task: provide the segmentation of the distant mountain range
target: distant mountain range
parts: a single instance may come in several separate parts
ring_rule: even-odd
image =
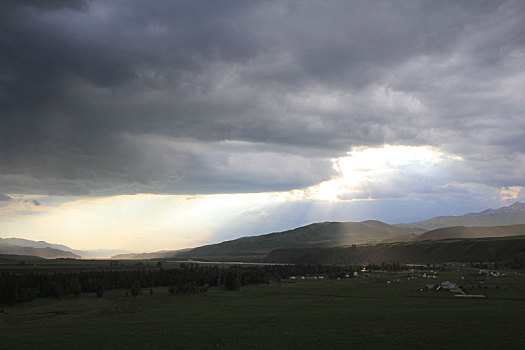
[[[32,255],[47,258],[74,258],[111,257],[115,259],[196,259],[226,261],[261,261],[272,255],[275,250],[335,248],[356,245],[398,242],[411,242],[417,246],[417,241],[466,238],[501,237],[525,235],[525,203],[517,202],[509,206],[497,209],[490,209],[477,213],[470,213],[459,216],[442,216],[416,223],[391,225],[379,221],[371,220],[360,222],[332,222],[316,223],[281,232],[277,232],[256,236],[244,237],[216,244],[181,250],[168,250],[146,253],[132,253],[120,250],[106,250],[102,249],[85,251],[72,249],[64,245],[18,238],[0,238],[0,254]]]
[[[509,206],[496,209],[489,209],[476,213],[470,213],[458,216],[440,216],[428,220],[412,223],[394,225],[403,228],[418,228],[426,231],[445,227],[458,226],[467,226],[465,227],[475,226],[484,227],[499,226],[521,224],[525,224],[525,203],[517,202]]]
[[[124,260],[137,260],[160,259],[165,259],[174,258],[177,254],[192,250],[192,248],[187,249],[177,250],[166,250],[154,252],[146,253],[129,253],[119,254],[111,257],[111,259]]]
[[[49,258],[51,256],[53,258],[59,257],[60,258],[108,258],[117,254],[129,253],[129,251],[122,250],[108,249],[82,250],[76,250],[64,245],[45,242],[46,241],[36,241],[19,238],[0,238],[0,254],[19,254],[12,252],[21,251],[33,252],[34,254],[27,253],[27,255],[33,255],[45,258]],[[17,249],[20,248],[32,248],[37,250],[25,249]],[[45,250],[45,248],[53,249],[53,251]],[[56,253],[56,257],[52,256]]]
[[[61,250],[48,247],[37,248],[33,247],[27,247],[8,244],[0,242],[0,254],[23,255],[28,255],[40,257],[48,259],[63,258],[80,258],[82,257],[71,252]]]

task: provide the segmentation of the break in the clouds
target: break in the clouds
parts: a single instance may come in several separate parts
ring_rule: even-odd
[[[524,186],[525,110],[522,96],[525,89],[525,4],[521,1],[355,1],[349,2],[259,1],[156,1],[152,3],[140,1],[8,1],[1,4],[0,119],[0,189],[6,193],[31,193],[69,195],[139,193],[221,193],[279,191],[308,187],[330,179],[334,175],[330,159],[341,157],[355,147],[391,145],[432,146],[465,160],[449,173],[455,175],[454,181],[476,183],[496,187]]]

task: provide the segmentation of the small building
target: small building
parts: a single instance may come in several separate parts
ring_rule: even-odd
[[[446,281],[441,283],[441,287],[444,289],[450,290],[455,289],[459,289],[459,286],[452,282]]]

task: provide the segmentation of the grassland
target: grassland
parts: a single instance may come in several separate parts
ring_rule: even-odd
[[[127,270],[134,269],[138,267],[148,269],[156,268],[157,263],[153,261],[121,261],[99,260],[54,259],[45,259],[31,260],[32,257],[22,257],[17,259],[0,259],[0,271],[19,272],[27,273],[28,272],[57,272],[103,270]],[[176,267],[180,265],[178,262],[162,262],[163,266],[168,267]]]
[[[522,225],[510,225],[486,227],[474,227],[456,226],[441,228],[425,232],[417,237],[418,240],[454,239],[463,238],[477,238],[500,237],[519,236],[525,234],[525,225],[521,224]]]
[[[522,335],[525,328],[525,277],[513,276],[486,279],[473,271],[451,271],[438,274],[436,279],[417,278],[409,280],[407,274],[417,275],[423,272],[375,273],[363,278],[344,278],[339,280],[297,279],[274,284],[246,286],[236,293],[217,288],[195,295],[174,296],[169,294],[166,288],[156,288],[152,296],[146,293],[137,297],[126,296],[126,290],[107,291],[102,299],[88,293],[59,299],[37,299],[28,303],[4,306],[5,313],[0,315],[0,336],[2,349],[143,349],[337,349],[515,349],[522,348]],[[467,293],[487,295],[485,299],[460,299],[445,291],[425,290],[425,284],[448,280],[462,284]]]

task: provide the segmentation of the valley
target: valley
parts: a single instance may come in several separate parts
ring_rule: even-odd
[[[204,293],[177,296],[170,294],[166,287],[155,287],[152,295],[146,290],[136,297],[127,295],[127,290],[108,291],[101,299],[90,293],[56,299],[47,298],[3,308],[4,313],[0,315],[0,335],[3,349],[60,349],[73,348],[94,349],[98,348],[133,349],[153,348],[204,349],[246,349],[293,348],[310,349],[329,348],[390,349],[483,349],[520,348],[525,315],[522,311],[525,307],[525,281],[523,277],[511,276],[486,278],[476,271],[432,270],[408,270],[397,272],[374,272],[361,274],[356,278],[320,278],[321,274],[306,276],[291,276],[279,283],[242,286],[240,291],[227,291],[221,288],[212,288]],[[458,282],[467,293],[486,295],[481,299],[463,299],[446,290],[427,289],[427,284],[435,285],[446,281]]]

